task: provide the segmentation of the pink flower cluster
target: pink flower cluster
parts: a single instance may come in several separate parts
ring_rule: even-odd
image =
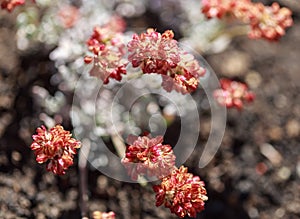
[[[261,3],[254,3],[249,0],[202,0],[202,11],[206,16],[208,18],[216,17],[221,19],[225,16],[233,17],[244,23],[249,24],[251,29],[249,33],[249,37],[255,39],[262,38],[266,39],[270,41],[276,41],[285,34],[285,28],[292,26],[293,22],[292,17],[291,18],[292,13],[290,9],[283,7],[281,8],[278,3],[274,2],[271,6],[266,6]]]
[[[37,128],[37,134],[32,136],[34,141],[31,145],[31,149],[35,151],[36,159],[37,163],[43,163],[49,160],[49,161],[46,167],[48,171],[52,171],[55,174],[61,175],[65,174],[66,169],[73,164],[73,156],[77,153],[76,150],[81,147],[81,143],[75,139],[70,136],[72,136],[69,131],[65,131],[61,125],[57,125],[48,131],[44,126]]]
[[[109,24],[103,27],[95,27],[93,34],[87,43],[91,52],[95,55],[85,57],[85,63],[88,64],[93,62],[93,67],[90,72],[90,76],[95,76],[107,83],[109,82],[109,78],[113,78],[119,81],[123,78],[121,74],[126,74],[126,66],[130,61],[134,68],[141,68],[143,74],[155,73],[162,75],[162,87],[169,92],[175,90],[183,94],[190,93],[197,89],[199,82],[199,78],[205,74],[205,71],[194,58],[195,57],[179,48],[178,43],[174,38],[174,34],[171,30],[167,30],[162,34],[151,28],[147,29],[146,33],[134,34],[131,40],[127,45],[128,51],[128,59],[125,59],[125,55],[124,44],[121,39],[122,35],[119,29],[115,30],[112,25]]]
[[[188,54],[179,48],[177,41],[173,39],[174,33],[170,30],[165,31],[162,35],[153,29],[149,28],[146,33],[141,33],[140,35],[134,34],[131,41],[128,44],[128,48],[129,54],[128,58],[133,67],[140,67],[144,73],[154,73],[161,74],[163,81],[162,85],[164,89],[168,91],[175,90],[184,94],[194,91],[198,87],[199,81],[198,82],[199,77],[204,75],[205,70],[199,66],[199,65],[192,55]]]
[[[99,78],[106,84],[109,82],[109,78],[112,78],[118,81],[122,80],[122,74],[126,74],[126,68],[128,61],[124,57],[126,52],[125,49],[125,45],[123,42],[123,36],[122,32],[125,28],[125,24],[122,19],[118,17],[114,17],[111,22],[101,27],[95,27],[92,35],[87,42],[88,48],[93,54],[93,56],[86,56],[84,60],[86,64],[93,62],[93,67],[90,72],[90,75]]]
[[[140,137],[134,136],[130,136],[127,141],[130,145],[126,148],[126,152],[125,156],[122,160],[123,165],[127,170],[129,175],[133,180],[137,180],[139,175],[154,176],[160,179],[165,176],[170,174],[175,164],[175,156],[173,153],[172,147],[169,145],[162,145],[163,137],[159,136],[151,139],[146,136]]]
[[[25,0],[1,0],[1,8],[7,10],[9,12],[11,12],[16,6],[25,4]]]
[[[204,187],[204,183],[199,177],[187,172],[188,171],[186,167],[182,166],[178,169],[175,165],[175,156],[170,145],[162,145],[163,140],[162,135],[154,138],[150,138],[146,136],[140,137],[135,137],[131,136],[128,140],[130,144],[127,148],[125,156],[122,160],[122,162],[132,179],[136,180],[139,175],[155,176],[161,180],[161,185],[153,185],[153,189],[156,194],[156,206],[164,205],[165,207],[170,208],[171,212],[182,218],[187,215],[192,217],[196,217],[196,213],[202,211],[204,208],[204,202],[208,199],[206,195],[206,190]]]
[[[248,86],[245,84],[240,82],[234,81],[227,79],[221,79],[220,81],[221,87],[221,89],[218,89],[214,91],[214,96],[217,102],[222,105],[228,107],[226,108],[230,108],[234,107],[240,110],[244,107],[243,106],[244,102],[251,102],[253,101],[255,97],[254,93],[248,90]]]
[[[165,207],[170,208],[171,212],[174,213],[181,218],[185,217],[187,215],[191,217],[196,217],[196,213],[204,210],[204,201],[208,200],[206,189],[204,187],[204,182],[200,180],[200,178],[188,172],[187,167],[182,166],[178,169],[174,169],[170,175],[163,178],[161,184],[153,186],[153,190],[157,193],[156,196],[156,206],[164,205]]]

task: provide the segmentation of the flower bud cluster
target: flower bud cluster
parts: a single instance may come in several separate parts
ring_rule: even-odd
[[[69,131],[65,131],[61,125],[57,125],[48,131],[44,126],[37,128],[37,134],[32,136],[34,141],[31,145],[31,149],[34,150],[36,157],[36,161],[39,163],[43,163],[49,161],[46,167],[48,171],[52,171],[55,174],[61,175],[65,174],[66,169],[73,164],[73,156],[77,153],[76,150],[81,147],[81,143],[75,139],[71,137],[72,135]]]
[[[202,11],[207,18],[211,18],[216,17],[220,19],[226,16],[234,18],[250,26],[250,30],[248,34],[250,38],[255,39],[262,38],[271,41],[276,41],[284,35],[286,28],[292,26],[293,22],[292,17],[291,18],[292,13],[290,9],[284,7],[280,7],[278,3],[274,2],[271,6],[266,6],[261,3],[254,3],[249,0],[202,0]]]
[[[123,165],[127,170],[129,175],[133,180],[137,180],[139,175],[154,176],[161,178],[165,176],[170,174],[175,164],[175,156],[173,153],[172,147],[169,145],[162,145],[163,137],[159,136],[151,139],[146,136],[140,137],[135,137],[131,136],[127,141],[131,144],[126,148],[126,152],[125,156],[122,160]]]
[[[189,173],[186,167],[182,166],[178,169],[175,165],[175,157],[171,145],[162,145],[163,137],[159,136],[154,138],[150,138],[146,136],[140,137],[131,137],[128,140],[130,144],[127,148],[125,156],[122,160],[122,162],[132,179],[135,180],[140,176],[155,176],[161,180],[161,184],[153,186],[153,189],[156,194],[156,206],[164,205],[165,207],[170,208],[171,212],[182,218],[187,215],[191,217],[196,217],[196,214],[204,209],[204,201],[208,200],[206,190],[204,187],[204,183],[199,177]]]
[[[7,10],[9,12],[11,12],[16,6],[25,4],[25,0],[2,0],[1,3],[1,8]]]
[[[182,166],[178,169],[174,169],[170,175],[163,178],[161,184],[153,186],[153,190],[157,193],[156,196],[156,206],[164,205],[165,207],[170,208],[171,212],[174,213],[181,218],[185,217],[187,215],[191,217],[196,217],[197,212],[204,210],[204,201],[207,201],[208,199],[204,183],[199,177],[189,173],[187,167]]]
[[[133,67],[140,67],[143,73],[156,73],[162,75],[162,87],[169,92],[175,90],[184,94],[195,91],[199,83],[198,78],[204,75],[205,71],[204,69],[200,67],[198,63],[191,54],[188,54],[179,47],[177,42],[174,38],[174,33],[170,30],[165,31],[162,35],[153,29],[149,28],[146,33],[141,33],[140,35],[134,34],[131,41],[128,44],[128,48],[129,54],[128,58]]]
[[[111,22],[101,27],[98,26],[94,28],[93,33],[89,40],[87,42],[88,48],[93,54],[93,56],[85,56],[84,60],[86,64],[93,62],[93,67],[90,72],[90,75],[99,78],[106,84],[109,82],[109,78],[112,78],[118,81],[122,80],[122,74],[126,74],[126,68],[128,61],[124,57],[126,52],[125,49],[125,45],[123,41],[123,32],[125,25],[122,18],[114,17]]]
[[[151,28],[147,29],[146,33],[134,34],[132,38],[127,45],[128,53],[128,59],[125,59],[125,45],[122,40],[123,35],[111,25],[109,24],[103,27],[95,27],[93,34],[87,42],[89,49],[94,55],[92,56],[86,56],[84,60],[86,64],[93,62],[93,67],[90,72],[90,76],[95,76],[103,80],[105,84],[109,82],[109,78],[113,78],[119,81],[123,78],[121,74],[126,74],[126,67],[129,62],[131,63],[133,68],[140,68],[143,74],[148,74],[153,73],[162,75],[162,87],[169,92],[175,90],[183,94],[190,93],[197,89],[199,82],[199,78],[205,74],[204,68],[200,67],[199,63],[195,60],[194,56],[186,52],[179,48],[178,43],[174,38],[174,33],[170,30],[160,33]]]
[[[255,97],[254,93],[248,90],[248,86],[245,84],[240,82],[234,81],[227,79],[220,79],[221,89],[218,89],[214,91],[214,96],[217,102],[222,105],[228,107],[226,108],[230,108],[234,107],[240,110],[243,108],[244,102],[251,102],[253,101]]]

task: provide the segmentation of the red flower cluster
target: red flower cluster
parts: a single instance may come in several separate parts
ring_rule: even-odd
[[[146,136],[140,137],[132,136],[128,138],[128,142],[130,145],[126,148],[126,152],[125,156],[122,160],[123,165],[124,165],[128,172],[128,174],[133,180],[137,180],[139,175],[154,176],[160,179],[165,176],[170,174],[175,164],[175,156],[173,153],[172,147],[169,145],[162,145],[163,137],[159,136],[151,139]]]
[[[106,212],[94,211],[93,214],[93,219],[115,219],[115,213],[111,211],[107,213]]]
[[[178,169],[175,165],[175,156],[170,145],[162,145],[163,138],[160,136],[151,139],[145,136],[141,137],[132,136],[127,139],[131,145],[127,147],[125,158],[122,159],[122,163],[128,171],[128,173],[135,181],[139,175],[157,176],[161,181],[161,185],[154,185],[153,189],[156,194],[156,206],[164,205],[165,207],[170,208],[171,212],[182,218],[187,215],[192,217],[196,217],[196,213],[202,211],[204,208],[204,202],[208,199],[206,195],[206,191],[204,187],[204,183],[199,177],[187,172],[187,168],[182,166]]]
[[[199,66],[199,65],[192,55],[188,54],[178,47],[178,42],[173,39],[174,35],[172,31],[168,30],[161,34],[150,28],[147,32],[139,35],[134,34],[132,39],[128,44],[128,48],[129,54],[128,58],[133,67],[140,67],[144,73],[154,73],[161,74],[163,81],[162,85],[165,90],[169,91],[175,90],[184,94],[194,91],[198,86],[198,78],[204,75],[205,70]]]
[[[9,12],[11,12],[16,6],[25,4],[25,0],[1,0],[1,8],[7,10]]]
[[[270,7],[266,7],[261,3],[257,3],[254,12],[256,15],[251,18],[250,23],[251,27],[251,31],[248,37],[257,39],[258,38],[264,38],[270,40],[277,40],[285,34],[285,28],[292,26],[293,22],[291,17],[292,13],[290,9],[283,7],[282,9],[276,1]]]
[[[185,217],[187,215],[191,217],[196,217],[196,213],[202,211],[204,208],[204,201],[208,200],[206,189],[204,187],[204,183],[199,177],[187,172],[187,167],[182,166],[178,169],[174,169],[170,175],[163,178],[161,184],[153,186],[153,190],[157,193],[156,196],[156,206],[164,205],[165,207],[170,208],[171,212],[174,213],[181,218]]]
[[[100,78],[106,85],[109,81],[109,77],[115,79],[119,81],[123,78],[121,74],[126,74],[126,68],[128,61],[124,58],[125,52],[125,45],[123,42],[123,36],[122,32],[124,29],[125,24],[121,18],[114,17],[111,22],[101,27],[95,27],[92,35],[87,42],[88,48],[93,54],[93,56],[86,56],[84,60],[86,64],[93,62],[93,67],[89,75]]]
[[[248,90],[248,86],[245,84],[240,82],[234,81],[227,79],[221,79],[220,82],[221,85],[221,89],[218,89],[214,91],[214,96],[218,103],[229,108],[235,107],[236,108],[240,110],[243,108],[243,102],[251,102],[253,101],[255,97],[254,93]]]
[[[202,11],[206,16],[208,18],[216,17],[221,18],[226,15],[237,19],[244,23],[249,24],[251,28],[249,35],[250,38],[263,38],[271,41],[275,41],[285,34],[285,28],[292,26],[293,22],[291,17],[292,13],[289,9],[284,7],[280,8],[279,4],[275,2],[270,6],[265,6],[261,3],[254,3],[249,0],[202,0]]]
[[[44,126],[37,128],[37,134],[32,136],[34,141],[31,145],[31,149],[35,151],[36,159],[37,163],[43,163],[50,160],[46,167],[48,171],[52,171],[55,174],[61,175],[65,174],[66,169],[73,164],[73,157],[76,153],[76,149],[80,148],[81,143],[75,139],[70,137],[72,136],[69,131],[65,131],[63,127],[59,125],[54,126],[48,132]]]

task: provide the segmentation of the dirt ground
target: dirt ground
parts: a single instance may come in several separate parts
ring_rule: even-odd
[[[197,174],[205,181],[209,199],[203,212],[198,214],[197,218],[214,219],[246,219],[250,218],[269,219],[295,219],[300,218],[300,90],[300,14],[296,11],[294,25],[278,43],[271,43],[260,40],[250,40],[246,37],[237,37],[223,53],[205,56],[208,62],[220,77],[236,78],[247,82],[256,95],[256,99],[241,112],[233,109],[227,111],[227,126],[222,145],[209,165],[202,169],[197,168],[201,149],[196,149],[186,164],[194,174]],[[37,84],[46,87],[50,86],[49,81],[55,65],[48,59],[49,50],[41,45],[37,51],[23,54],[17,51],[14,38],[15,31],[12,18],[1,15],[0,15],[0,187],[0,218],[6,219],[35,218],[41,219],[48,218],[80,218],[78,183],[78,169],[75,164],[65,176],[56,176],[45,171],[44,166],[37,164],[29,147],[31,143],[31,136],[39,122],[31,91],[33,86]],[[143,187],[139,185],[120,182],[109,178],[96,171],[89,170],[89,200],[87,204],[90,210],[115,211],[117,218],[134,219],[178,218],[170,214],[169,210],[162,207],[156,208],[154,195],[150,186]],[[209,115],[203,113],[201,120],[201,130],[199,144],[204,144],[208,136],[210,125]],[[72,129],[70,122],[66,120],[63,125],[68,129]]]

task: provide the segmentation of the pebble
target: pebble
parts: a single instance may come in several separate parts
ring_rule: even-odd
[[[285,167],[281,167],[277,173],[278,177],[282,180],[284,181],[288,179],[289,178],[291,174],[291,170],[287,167],[283,166]]]
[[[259,73],[255,71],[251,71],[247,73],[245,80],[248,85],[253,89],[254,89],[260,86],[260,85],[262,81],[262,79]]]
[[[286,125],[285,127],[287,135],[289,136],[287,137],[295,137],[299,136],[300,130],[300,125],[298,121],[294,119],[290,120],[289,120]]]
[[[277,166],[281,164],[282,160],[282,156],[271,144],[265,143],[261,145],[260,146],[260,152],[275,166]]]

